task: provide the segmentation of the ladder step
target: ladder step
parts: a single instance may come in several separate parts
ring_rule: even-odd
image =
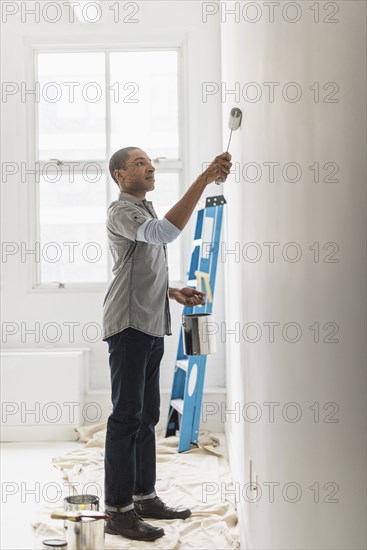
[[[188,359],[184,359],[180,360],[177,360],[176,362],[176,366],[181,369],[187,373],[188,369]]]
[[[183,399],[177,398],[179,399],[174,399],[170,401],[170,405],[180,414],[182,415],[183,413],[183,409],[184,403]]]

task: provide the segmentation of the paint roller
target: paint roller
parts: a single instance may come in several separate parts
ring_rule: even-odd
[[[241,109],[237,108],[232,108],[230,112],[229,121],[228,125],[230,129],[230,134],[226,152],[228,152],[230,143],[231,142],[232,132],[237,130],[241,125],[242,117],[242,113]],[[224,182],[224,178],[220,177],[214,182],[218,185],[219,185]]]

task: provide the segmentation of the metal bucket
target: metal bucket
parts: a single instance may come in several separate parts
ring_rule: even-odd
[[[183,335],[184,353],[187,355],[204,355],[211,354],[216,352],[216,343],[215,336],[210,326],[213,322],[211,313],[200,313],[198,314],[184,314],[182,318],[182,327]]]
[[[104,547],[104,520],[89,520],[82,520],[87,523],[93,522],[93,525],[81,525],[82,522],[75,523],[70,521],[65,520],[64,523],[65,535],[68,542],[68,550],[73,549],[81,550],[94,548],[103,549]],[[64,498],[64,508],[66,512],[89,510],[99,511],[99,496],[88,494],[75,495]],[[91,546],[89,540],[93,541],[93,544],[99,544],[99,546]]]
[[[84,495],[75,495],[64,498],[64,511],[90,510],[95,510],[99,511],[99,497],[94,495],[86,494]]]
[[[105,546],[105,523],[104,519],[94,519],[84,518],[77,522],[67,521],[67,541],[68,543],[67,550],[104,550]]]

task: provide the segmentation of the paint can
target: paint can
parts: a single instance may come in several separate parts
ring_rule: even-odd
[[[67,550],[104,550],[105,534],[105,520],[110,516],[102,512],[94,510],[83,510],[63,511],[59,512],[57,510],[51,513],[51,518],[63,520],[66,522],[66,531]]]
[[[42,542],[42,548],[46,550],[67,550],[67,541],[63,539],[47,539],[43,541]]]
[[[67,550],[104,550],[105,546],[105,523],[104,519],[98,519],[82,518],[80,521],[76,522],[66,520],[67,526]]]
[[[99,499],[96,495],[86,494],[77,494],[79,495],[74,495],[64,498],[64,510],[68,512],[88,510],[92,510],[99,511]],[[75,533],[74,530],[75,524],[69,521],[65,520],[64,525],[65,535],[70,545],[69,539],[73,539],[72,544],[79,544],[78,539],[79,535],[78,532],[78,528]],[[82,528],[85,533],[89,530],[91,533],[94,529],[98,529],[98,527],[87,526]],[[73,534],[69,536],[69,530],[73,530]],[[68,550],[69,550],[70,546],[69,545]]]
[[[187,355],[208,355],[216,352],[216,344],[215,335],[213,331],[213,316],[209,313],[183,314],[182,319],[183,342],[184,346],[184,353]]]
[[[89,494],[74,495],[64,498],[64,510],[66,511],[95,510],[99,511],[99,497]]]

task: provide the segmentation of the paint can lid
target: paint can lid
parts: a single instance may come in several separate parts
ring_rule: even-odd
[[[45,549],[51,550],[49,549],[56,550],[61,549],[65,550],[67,547],[67,541],[63,539],[47,539],[42,542],[44,550]]]

